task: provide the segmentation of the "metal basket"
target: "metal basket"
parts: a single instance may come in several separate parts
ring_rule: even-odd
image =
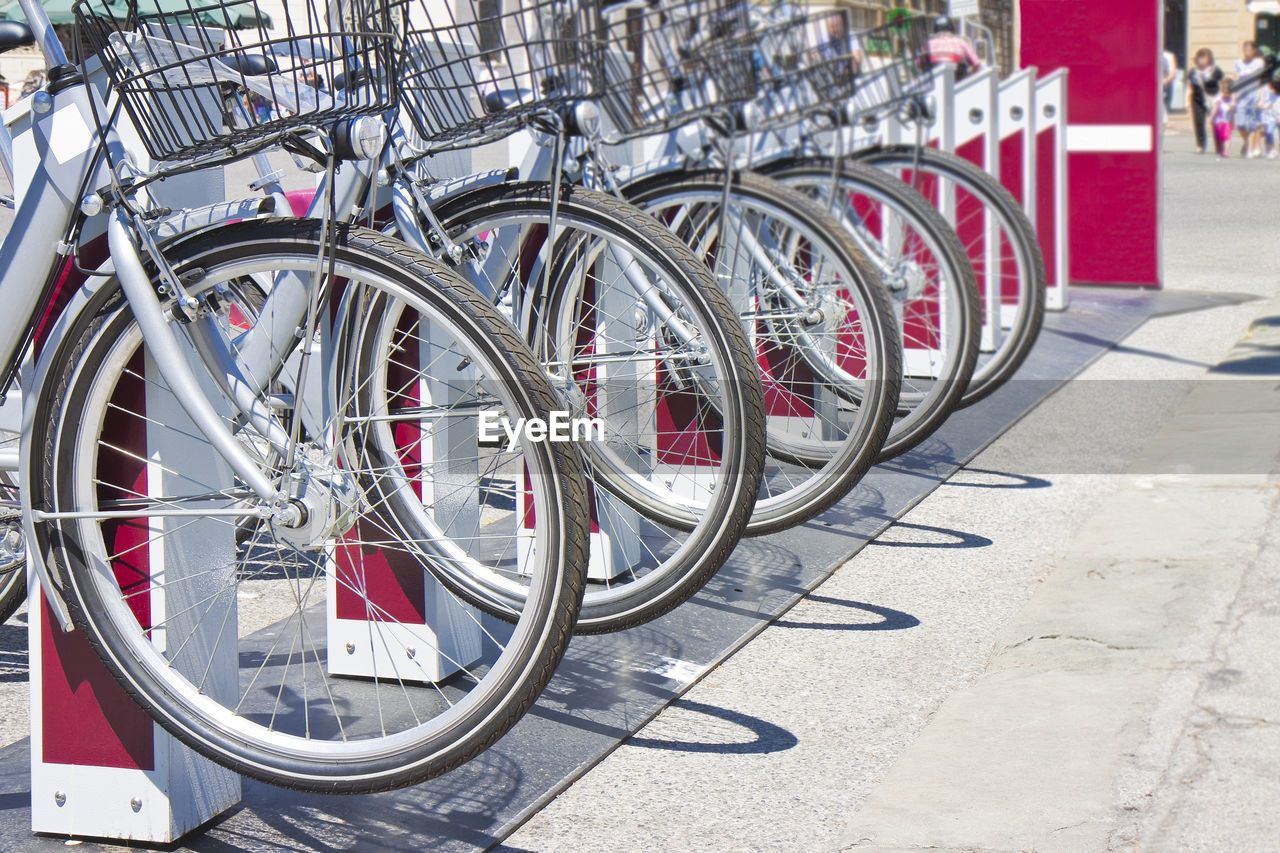
[[[421,139],[415,141],[426,148],[472,146],[507,136],[538,118],[555,112],[560,105],[590,99],[598,95],[599,43],[596,33],[597,8],[594,0],[528,0],[495,5],[500,11],[480,15],[486,3],[443,3],[436,0],[407,0],[407,35],[399,70],[403,113]]]
[[[750,5],[742,0],[692,0],[682,3],[622,11],[603,10],[600,29],[604,35],[604,93],[600,102],[609,125],[605,140],[615,142],[665,132],[754,99],[759,94],[759,69],[754,43],[744,37],[750,32]]]
[[[932,34],[932,22],[920,17],[907,20],[901,20],[864,31],[860,36],[865,56],[864,70],[859,79],[850,110],[855,117],[866,118],[891,111],[910,99],[927,94],[933,86],[934,64],[930,55],[929,41]]]
[[[928,29],[924,21],[910,20],[854,32],[850,13],[840,10],[799,16],[762,28],[756,36],[766,81],[752,118],[753,129],[766,129],[795,123],[818,114],[845,115],[886,108],[929,88],[932,69],[927,47]]]
[[[183,160],[224,153],[231,157],[301,125],[323,125],[351,115],[381,114],[395,107],[394,67],[396,35],[386,0],[344,0],[340,14],[317,0],[288,0],[275,19],[261,12],[255,0],[152,0],[78,0],[73,7],[83,44],[101,59],[108,76],[151,159],[161,161]]]
[[[791,16],[785,21],[769,23],[754,34],[762,64],[762,76],[767,82],[757,100],[751,127],[759,129],[794,123],[815,112],[826,111],[852,97],[856,90],[862,55],[860,40],[850,27],[850,16],[847,11],[837,10]]]

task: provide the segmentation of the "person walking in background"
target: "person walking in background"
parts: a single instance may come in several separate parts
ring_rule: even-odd
[[[1176,56],[1166,48],[1161,54],[1161,70],[1162,104],[1163,108],[1162,115],[1163,126],[1168,127],[1170,113],[1172,109],[1173,91],[1173,84],[1177,75],[1177,63]]]
[[[956,66],[956,81],[961,80],[971,72],[982,67],[982,62],[977,55],[969,39],[957,33],[954,20],[945,14],[936,18],[934,22],[934,34],[929,38],[928,45],[929,58],[932,64],[949,63]]]
[[[1234,100],[1231,94],[1231,81],[1228,77],[1221,82],[1219,95],[1214,99],[1212,107],[1212,123],[1214,130],[1215,147],[1217,154],[1221,157],[1226,158],[1230,156],[1230,142],[1233,128],[1234,112]]]
[[[1242,143],[1241,157],[1248,158],[1261,156],[1262,119],[1257,104],[1258,92],[1251,92],[1237,99],[1235,105],[1235,126],[1241,137]],[[1265,64],[1263,58],[1259,55],[1255,41],[1245,41],[1242,47],[1242,58],[1235,62],[1236,82],[1262,71]]]
[[[1209,117],[1214,101],[1221,92],[1221,84],[1226,74],[1215,63],[1213,52],[1207,48],[1200,48],[1193,57],[1193,64],[1188,76],[1188,97],[1196,143],[1196,153],[1204,153],[1208,147]]]
[[[826,37],[818,49],[818,59],[831,61],[845,57],[849,59],[851,73],[855,76],[860,72],[863,59],[862,43],[856,34],[849,32],[846,21],[846,13],[837,10],[827,15],[825,23]]]
[[[1262,87],[1258,95],[1258,105],[1262,123],[1264,140],[1267,151],[1267,158],[1273,160],[1280,156],[1280,97],[1271,84]]]

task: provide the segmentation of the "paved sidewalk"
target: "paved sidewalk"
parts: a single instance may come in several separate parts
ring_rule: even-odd
[[[1275,476],[1280,447],[1280,341],[1272,335],[1280,268],[1269,205],[1280,185],[1277,163],[1218,160],[1175,151],[1166,162],[1165,257],[1168,288],[1253,295],[1254,301],[1153,320],[1034,412],[797,606],[513,834],[504,850],[904,850],[934,846],[955,850],[1276,849],[1277,735],[1280,633]]]
[[[852,820],[842,839],[850,849],[1061,850],[1149,849],[1275,850],[1280,783],[1272,770],[1280,756],[1280,668],[1272,653],[1280,636],[1280,575],[1277,465],[1280,451],[1280,302],[1272,302],[1251,333],[1210,375],[1232,380],[1199,382],[1150,441],[1115,491],[1081,527],[1068,553],[998,640],[997,649],[977,683],[951,696]]]

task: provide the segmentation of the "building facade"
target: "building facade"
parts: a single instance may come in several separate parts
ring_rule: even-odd
[[[1166,48],[1174,53],[1180,67],[1185,69],[1193,56],[1201,48],[1211,48],[1218,64],[1230,74],[1234,62],[1241,57],[1241,46],[1245,40],[1255,41],[1263,51],[1280,52],[1280,0],[1164,0]]]

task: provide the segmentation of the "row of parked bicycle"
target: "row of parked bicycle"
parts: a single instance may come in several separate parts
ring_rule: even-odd
[[[924,145],[856,147],[855,141],[886,116],[927,124],[936,22],[910,18],[856,33],[846,14],[724,0],[527,0],[488,17],[432,0],[299,0],[269,27],[248,1],[77,0],[78,63],[70,65],[38,2],[21,2],[31,27],[0,30],[0,50],[36,39],[51,65],[48,85],[10,113],[0,149],[15,188],[15,223],[0,249],[0,364],[11,396],[21,381],[22,427],[0,450],[0,466],[14,485],[0,556],[7,560],[6,617],[21,600],[25,562],[63,627],[82,630],[127,692],[170,733],[217,762],[275,784],[337,793],[382,790],[439,775],[486,749],[524,714],[550,679],[573,632],[613,632],[650,621],[686,601],[726,562],[740,537],[786,530],[830,509],[875,465],[920,444],[955,410],[993,393],[1024,361],[1041,327],[1045,273],[1033,230],[1010,195],[975,165]],[[237,161],[253,162],[259,178],[219,199],[175,203],[174,178]],[[449,153],[505,141],[520,161],[491,173],[453,174]],[[292,216],[279,150],[316,177],[308,209]],[[567,443],[512,424],[592,422]]]

